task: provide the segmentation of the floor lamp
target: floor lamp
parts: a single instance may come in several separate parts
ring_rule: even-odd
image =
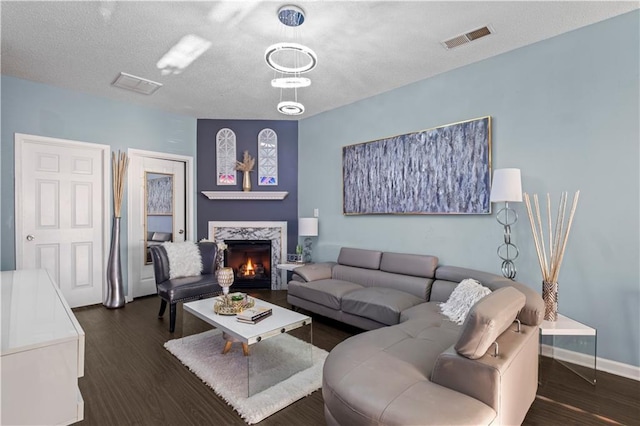
[[[504,227],[504,243],[498,247],[497,254],[503,262],[501,268],[504,277],[514,280],[517,272],[514,260],[519,256],[519,250],[511,241],[511,226],[517,222],[518,217],[516,211],[509,207],[509,202],[522,202],[522,197],[521,176],[520,169],[510,168],[496,169],[494,172],[490,196],[490,202],[504,202],[505,206],[497,212],[496,217],[497,221]]]
[[[299,218],[298,227],[298,235],[306,237],[304,240],[303,253],[303,260],[305,263],[311,261],[312,243],[312,237],[318,236],[318,218]]]

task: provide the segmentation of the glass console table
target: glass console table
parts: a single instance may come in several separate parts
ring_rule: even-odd
[[[551,357],[593,385],[596,385],[596,366],[597,330],[558,313],[557,321],[544,321],[540,326],[540,355]]]

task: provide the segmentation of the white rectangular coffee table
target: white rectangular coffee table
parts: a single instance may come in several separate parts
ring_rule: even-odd
[[[239,323],[234,315],[222,315],[214,313],[214,305],[216,298],[209,298],[183,304],[184,311],[193,315],[220,330],[229,337],[248,348],[247,365],[247,395],[251,396],[273,385],[286,379],[296,373],[312,366],[312,321],[310,317],[255,298],[255,305],[272,308],[272,314],[256,324]],[[296,343],[295,362],[290,359],[273,359],[273,351],[265,347],[266,340],[271,348],[275,345],[289,345]],[[306,343],[298,347],[299,341],[292,342],[290,334]],[[222,340],[223,336],[215,336]]]

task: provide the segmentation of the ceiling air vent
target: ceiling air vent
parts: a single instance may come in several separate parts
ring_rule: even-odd
[[[132,91],[143,94],[149,95],[153,93],[163,85],[160,83],[156,82],[146,79],[122,72],[121,72],[119,76],[113,81],[112,85],[119,88]]]
[[[493,32],[489,26],[486,26],[481,28],[471,31],[467,33],[453,38],[442,42],[442,45],[447,49],[451,49],[462,45],[486,36],[492,34]]]

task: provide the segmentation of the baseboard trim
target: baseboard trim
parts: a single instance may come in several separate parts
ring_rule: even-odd
[[[640,381],[640,367],[638,367],[604,358],[596,357],[596,370],[601,371],[635,380]],[[555,353],[555,359],[571,363],[582,366],[589,367],[593,366],[593,357],[581,353],[560,348],[555,348],[549,345],[543,344],[541,347],[541,355],[551,357]]]

